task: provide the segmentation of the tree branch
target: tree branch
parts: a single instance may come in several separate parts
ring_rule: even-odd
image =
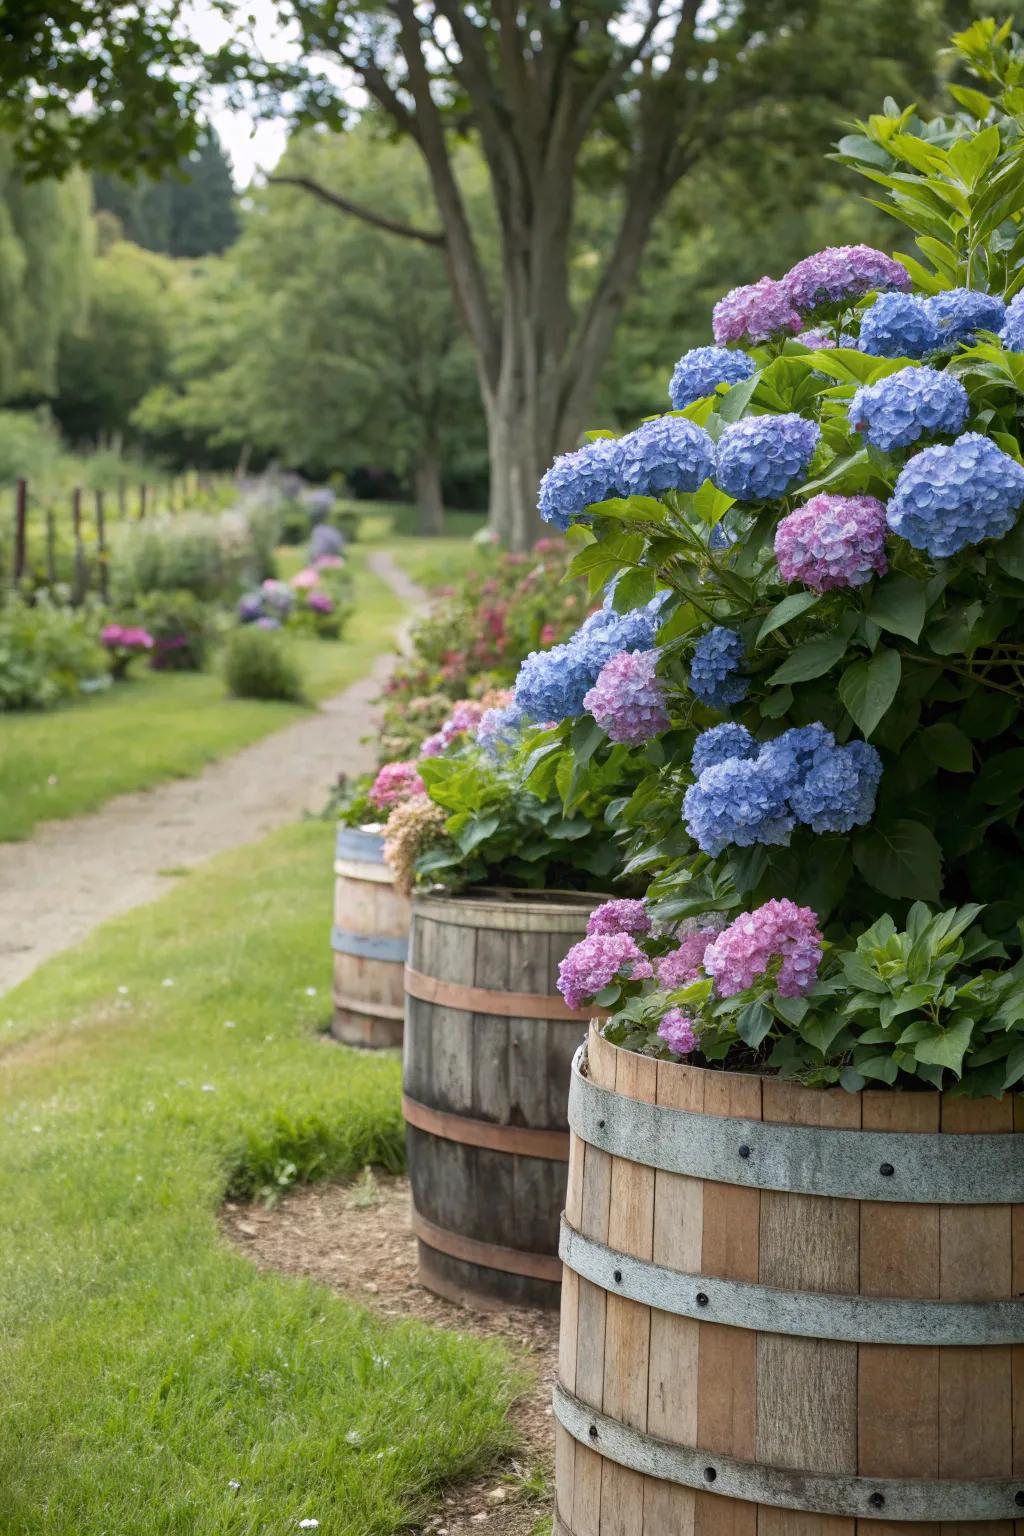
[[[273,175],[268,178],[268,184],[294,186],[303,189],[329,205],[368,224],[395,235],[418,241],[433,247],[444,249],[447,243],[445,234],[441,231],[426,230],[391,218],[354,202],[327,188],[312,178],[304,175]]]

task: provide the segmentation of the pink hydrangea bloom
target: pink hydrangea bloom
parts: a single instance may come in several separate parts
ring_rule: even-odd
[[[595,684],[584,696],[583,705],[614,742],[639,746],[667,728],[670,723],[662,690],[656,675],[658,652],[624,651],[610,658],[601,669]]]
[[[440,755],[444,750],[447,744],[442,731],[438,731],[425,739],[420,748],[420,757],[432,757]]]
[[[100,636],[101,642],[110,648],[145,649],[153,649],[154,643],[152,635],[144,628],[113,624],[104,627]]]
[[[318,570],[333,569],[343,568],[346,562],[342,556],[335,554],[325,554],[315,558],[311,564]]]
[[[806,314],[823,304],[848,303],[873,291],[905,291],[911,287],[911,278],[902,266],[884,253],[861,243],[853,246],[831,247],[803,258],[781,279],[781,286],[793,304]]]
[[[333,599],[326,593],[314,591],[309,593],[308,604],[313,611],[326,615],[332,614],[334,607]]]
[[[755,283],[734,288],[714,306],[712,323],[715,341],[719,346],[743,340],[753,343],[765,341],[782,331],[798,332],[802,326],[801,317],[780,283],[766,276]]]
[[[624,933],[639,937],[651,933],[652,924],[643,899],[614,899],[595,908],[589,916],[586,931],[588,936]]]
[[[688,1055],[697,1048],[698,1037],[694,1029],[692,1020],[680,1008],[674,1008],[667,1011],[660,1022],[657,1033],[671,1051],[679,1055]]]
[[[557,985],[568,1007],[578,1009],[591,1000],[621,972],[627,977],[634,980],[650,978],[653,974],[650,962],[629,934],[596,934],[588,937],[573,946],[560,964]]]
[[[659,986],[666,990],[682,987],[699,978],[701,974],[705,950],[717,936],[717,930],[710,927],[685,935],[677,948],[660,958],[657,965],[657,975]]]
[[[299,571],[291,578],[290,585],[297,590],[311,590],[319,584],[320,576],[318,570],[311,566]]]
[[[412,760],[386,764],[380,769],[368,793],[369,802],[378,810],[387,810],[415,796],[426,793],[425,785]]]
[[[719,996],[728,997],[745,990],[760,976],[764,975],[773,959],[780,957],[782,962],[776,984],[780,997],[797,997],[807,992],[815,981],[822,954],[823,937],[818,928],[816,914],[809,908],[799,908],[789,899],[771,900],[752,912],[741,915],[706,948],[703,963],[704,969],[714,979]]]
[[[885,546],[886,529],[886,507],[876,498],[864,495],[845,496],[820,493],[781,520],[776,530],[775,547],[780,573],[785,581],[798,581],[819,594],[836,588],[858,587],[869,581],[874,574],[884,575],[888,568]]]
[[[456,703],[450,716],[444,722],[438,731],[426,739],[420,749],[420,756],[430,757],[439,755],[445,751],[458,737],[473,733],[480,722],[488,707],[483,700],[465,699]]]

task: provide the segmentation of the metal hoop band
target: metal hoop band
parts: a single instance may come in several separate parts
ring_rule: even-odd
[[[331,947],[336,952],[363,958],[400,963],[404,963],[407,955],[408,945],[407,938],[353,933],[333,926],[331,937]]]
[[[1024,1343],[1024,1302],[1017,1300],[978,1303],[882,1298],[810,1292],[788,1292],[696,1273],[676,1271],[615,1250],[584,1236],[562,1217],[559,1253],[567,1268],[609,1292],[671,1314],[768,1333],[861,1343],[933,1346],[974,1346]]]
[[[403,1115],[407,1123],[436,1137],[482,1148],[555,1161],[567,1161],[569,1154],[569,1133],[550,1129],[500,1125],[435,1109],[403,1094],[402,1101]]]
[[[1024,1134],[945,1134],[854,1131],[727,1118],[653,1105],[599,1087],[581,1072],[585,1046],[574,1057],[569,1098],[569,1125],[583,1140],[605,1151],[646,1166],[732,1185],[859,1200],[929,1204],[1004,1204],[1024,1201]]]
[[[458,1260],[505,1272],[558,1283],[561,1279],[561,1262],[554,1256],[537,1254],[479,1241],[434,1225],[419,1214],[414,1207],[412,1211],[411,1224],[414,1235],[431,1248]]]
[[[596,1013],[591,1009],[580,1011],[571,1009],[556,995],[512,992],[482,988],[434,978],[407,966],[405,972],[405,991],[412,997],[441,1006],[484,1015],[552,1020],[578,1021],[584,1028],[590,1017],[607,1017],[607,1013]]]
[[[384,860],[383,849],[384,840],[381,830],[371,831],[365,829],[345,827],[338,827],[336,834],[335,855],[337,859],[382,864]]]
[[[1015,1520],[1021,1514],[1017,1496],[1024,1495],[1024,1479],[932,1480],[875,1479],[853,1475],[812,1473],[746,1462],[693,1447],[679,1445],[651,1436],[593,1410],[557,1383],[552,1397],[555,1416],[566,1431],[583,1445],[618,1464],[645,1475],[707,1492],[766,1506],[852,1518],[918,1522]]]

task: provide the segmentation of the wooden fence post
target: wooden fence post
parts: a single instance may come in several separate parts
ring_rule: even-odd
[[[143,483],[139,488],[139,505],[138,516],[140,521],[144,520],[146,516],[147,506],[147,486]]]
[[[98,488],[95,492],[95,517],[96,521],[100,592],[103,599],[107,601],[109,584],[108,559],[106,539],[104,492]]]
[[[54,510],[51,506],[46,508],[45,516],[46,526],[46,559],[48,584],[51,588],[56,584],[57,578],[56,549],[56,523]]]
[[[72,516],[74,551],[73,601],[78,604],[86,594],[87,580],[81,530],[81,488],[75,487],[72,493]]]
[[[13,565],[13,578],[17,583],[24,574],[27,561],[27,481],[20,478],[16,483],[15,492],[15,531]]]

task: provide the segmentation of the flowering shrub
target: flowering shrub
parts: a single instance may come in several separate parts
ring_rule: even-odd
[[[140,597],[131,610],[130,623],[145,629],[153,638],[153,647],[149,654],[151,667],[155,670],[201,670],[205,665],[216,634],[215,616],[211,607],[201,602],[190,591],[172,592],[157,591]]]
[[[307,632],[324,639],[339,639],[352,608],[352,587],[344,559],[329,553],[319,557],[292,577],[288,583],[272,578],[265,579],[259,588],[243,594],[237,605],[237,616],[242,624],[255,624],[264,629],[286,627],[301,632]]]
[[[117,624],[108,624],[101,630],[100,640],[109,653],[111,674],[116,679],[124,678],[131,660],[154,649],[154,637],[142,626],[128,626]]]
[[[32,603],[15,596],[0,604],[0,711],[50,707],[99,683],[109,683],[107,656],[97,637],[97,615],[90,607],[76,609],[56,603],[40,592]]]
[[[643,747],[640,783],[612,815],[628,874],[647,876],[654,931],[639,942],[656,970],[651,978],[630,969],[596,999],[618,1009],[611,1036],[661,1054],[692,1034],[704,1059],[756,1063],[818,1082],[961,1081],[971,1093],[998,1093],[1024,1079],[1021,918],[1024,907],[1024,468],[1018,433],[1024,392],[1024,305],[1006,302],[1024,282],[1018,203],[1018,58],[992,23],[978,23],[955,41],[996,93],[991,108],[971,90],[957,115],[928,124],[891,106],[842,140],[839,155],[895,194],[897,215],[921,235],[920,255],[899,260],[859,247],[830,249],[726,296],[714,311],[714,342],[744,350],[733,380],[699,358],[677,366],[680,400],[694,379],[706,388],[674,417],[702,430],[711,446],[707,476],[693,487],[689,461],[635,493],[584,505],[574,567],[595,597],[618,572],[609,605],[622,616],[653,611],[657,626],[645,645],[600,656],[614,680],[639,648],[668,720]],[[580,691],[578,655],[524,666],[516,693],[558,721],[526,783],[553,778],[576,796],[623,727],[603,688]],[[669,987],[656,964],[680,919],[728,917],[686,985]],[[669,439],[658,422],[641,429],[652,443]]]

